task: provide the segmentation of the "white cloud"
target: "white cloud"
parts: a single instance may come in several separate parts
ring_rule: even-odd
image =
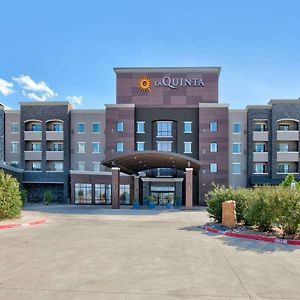
[[[12,88],[13,88],[13,83],[11,83],[0,78],[0,92],[5,96],[6,96],[14,92]]]
[[[30,76],[26,75],[22,75],[18,77],[13,77],[13,80],[17,82],[20,85],[23,90],[22,89],[22,94],[30,99],[38,101],[45,101],[57,95],[52,89],[48,87],[46,83],[42,81],[38,83],[31,79]]]
[[[74,106],[79,105],[83,104],[82,103],[82,98],[83,100],[82,96],[68,96],[67,98],[67,102],[68,101],[74,105]]]

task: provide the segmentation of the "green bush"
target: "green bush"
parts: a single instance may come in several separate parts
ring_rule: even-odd
[[[44,193],[44,200],[46,205],[48,205],[52,202],[53,196],[51,192],[47,191]]]
[[[27,201],[27,198],[28,194],[27,190],[24,189],[20,191],[21,198],[22,204],[23,207]]]
[[[258,187],[253,189],[251,195],[246,202],[243,213],[244,220],[247,225],[253,225],[257,226],[260,230],[265,231],[270,230],[275,219],[275,213],[273,204],[272,200],[274,196],[274,191],[272,187]]]
[[[277,192],[273,199],[274,203],[274,208],[276,216],[276,221],[282,228],[285,234],[292,234],[292,235],[296,234],[300,224],[300,193],[297,191],[290,189],[292,188],[288,188],[280,187],[282,188],[277,188]]]
[[[2,171],[0,171],[0,219],[17,217],[20,216],[22,204],[20,192],[19,185],[18,181],[13,177],[10,175],[6,174]]]
[[[281,184],[282,186],[287,187],[291,187],[291,183],[295,183],[295,185],[296,189],[300,191],[300,185],[295,179],[293,174],[288,174],[285,178]]]
[[[208,192],[206,196],[206,201],[208,208],[207,210],[210,216],[217,221],[220,222],[222,221],[222,203],[226,201],[233,200],[236,202],[236,211],[237,221],[240,222],[243,218],[243,213],[245,202],[249,195],[249,191],[245,189],[235,189],[231,187],[227,188],[223,186],[213,185],[214,189]]]

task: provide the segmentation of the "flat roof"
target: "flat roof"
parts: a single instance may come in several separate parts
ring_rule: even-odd
[[[270,104],[300,104],[300,99],[272,99],[267,103]]]
[[[74,109],[74,105],[71,103],[67,101],[23,101],[18,103],[22,106],[50,106],[57,105],[55,106],[62,105],[60,106],[66,105],[70,107],[72,109]]]
[[[153,73],[162,73],[160,72],[169,73],[177,73],[184,72],[182,73],[191,72],[195,72],[212,73],[216,73],[220,74],[221,68],[222,67],[215,66],[213,67],[118,67],[114,68],[115,73],[133,73],[131,72],[138,73],[142,73],[146,72]]]

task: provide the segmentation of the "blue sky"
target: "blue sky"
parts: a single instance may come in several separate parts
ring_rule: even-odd
[[[159,66],[222,66],[219,89],[219,102],[230,103],[232,108],[242,108],[249,104],[264,104],[272,98],[300,98],[300,1],[284,1],[272,0],[248,1],[218,0],[154,1],[38,0],[2,0],[0,7],[0,101],[13,108],[18,108],[18,101],[35,100],[64,100],[69,99],[77,104],[76,108],[102,108],[104,103],[115,103],[115,75],[112,67]]]

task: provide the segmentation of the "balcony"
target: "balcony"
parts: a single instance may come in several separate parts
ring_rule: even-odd
[[[290,130],[284,131],[278,130],[277,133],[277,140],[284,141],[299,141],[299,131],[295,130],[295,131]]]
[[[299,152],[277,152],[277,161],[280,162],[298,162],[299,160]]]
[[[46,131],[46,140],[49,141],[63,141],[64,139],[64,132],[62,131]]]
[[[268,152],[253,152],[253,162],[268,162]]]
[[[24,131],[24,140],[27,141],[41,141],[42,139],[42,131]]]
[[[268,131],[254,131],[253,134],[253,141],[268,141]]]
[[[41,161],[42,159],[42,151],[24,151],[24,159],[27,161]]]
[[[46,160],[49,161],[63,161],[64,159],[64,151],[46,151]]]

